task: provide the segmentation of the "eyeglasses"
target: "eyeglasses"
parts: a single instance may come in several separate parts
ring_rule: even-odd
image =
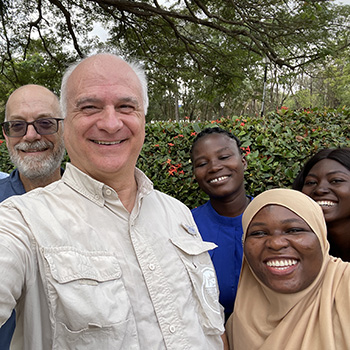
[[[41,135],[48,135],[56,133],[58,130],[59,125],[59,121],[63,120],[63,118],[41,118],[43,119],[38,119],[32,122],[28,122],[20,120],[16,121],[7,121],[2,123],[3,130],[5,135],[9,137],[21,137],[27,134],[28,125],[32,125],[37,133]]]

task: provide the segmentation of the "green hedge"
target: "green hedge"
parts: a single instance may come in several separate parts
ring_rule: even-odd
[[[263,117],[229,117],[209,122],[191,122],[187,120],[179,122],[154,122],[146,124],[146,141],[138,161],[138,167],[146,173],[153,182],[156,188],[179,199],[191,208],[204,203],[207,199],[206,195],[199,189],[192,175],[192,167],[189,156],[189,151],[196,134],[206,127],[211,126],[219,126],[231,131],[239,137],[247,157],[248,165],[245,178],[247,193],[256,195],[266,189],[276,187],[290,187],[300,168],[308,158],[322,148],[350,146],[349,135],[350,128],[349,123],[350,109],[329,110],[331,109],[317,110],[293,111],[282,109]],[[12,167],[9,161],[5,143],[1,143],[0,148],[0,170],[9,171]]]

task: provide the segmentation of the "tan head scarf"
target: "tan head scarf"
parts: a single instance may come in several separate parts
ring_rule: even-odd
[[[329,256],[329,245],[326,237],[327,231],[322,210],[318,204],[301,192],[287,189],[273,189],[258,195],[249,205],[243,215],[244,242],[247,229],[255,214],[263,207],[271,204],[280,205],[292,211],[302,218],[311,228],[319,239],[324,259],[320,272],[313,283],[305,289],[297,293],[289,294],[278,293],[265,286],[252,272],[245,257],[243,261],[234,312],[227,323],[226,328],[231,350],[317,350],[350,349],[350,264]]]

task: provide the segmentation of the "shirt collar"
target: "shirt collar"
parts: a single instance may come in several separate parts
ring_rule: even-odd
[[[62,177],[62,181],[88,199],[94,202],[101,207],[105,205],[105,201],[111,199],[112,193],[115,193],[115,197],[117,200],[118,196],[116,191],[112,188],[108,186],[101,182],[94,179],[70,163],[66,163],[66,169]],[[135,167],[135,178],[138,186],[137,201],[146,195],[153,191],[153,184],[143,172]]]

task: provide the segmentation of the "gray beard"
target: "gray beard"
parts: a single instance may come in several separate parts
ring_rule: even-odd
[[[22,142],[16,145],[15,145],[13,149],[8,149],[11,161],[17,168],[20,173],[27,178],[31,180],[37,180],[41,178],[46,178],[51,176],[57,168],[61,165],[65,152],[63,140],[58,142],[58,146],[52,153],[48,155],[44,155],[37,157],[24,156],[22,159],[19,154],[21,150],[34,149],[38,150],[48,148],[53,150],[54,146],[52,142],[46,141],[35,141],[31,143],[26,142]]]

